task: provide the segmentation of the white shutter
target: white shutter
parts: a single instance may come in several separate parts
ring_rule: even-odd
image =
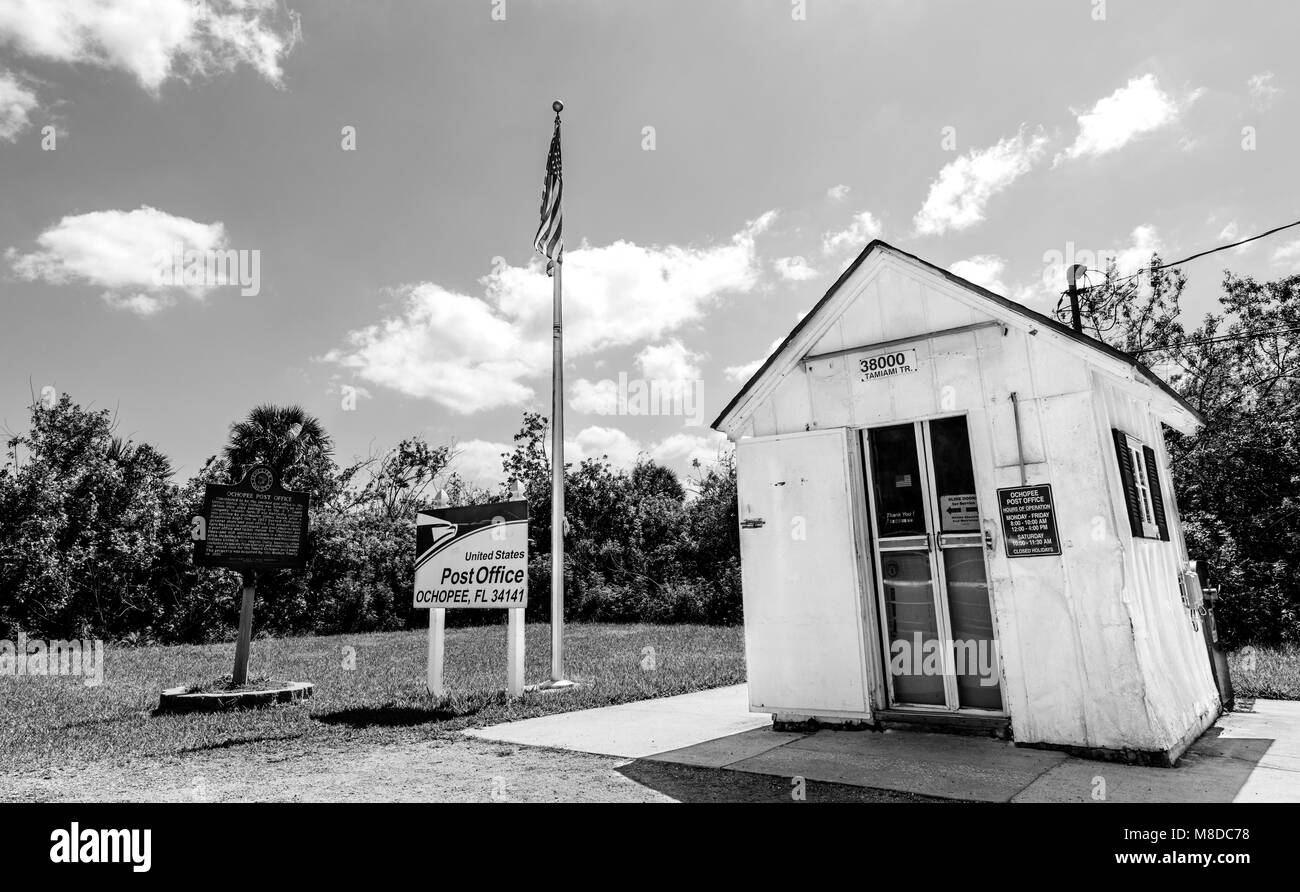
[[[749,692],[753,710],[784,713],[869,716],[863,599],[853,499],[861,496],[854,491],[848,430],[832,430],[741,440],[737,447],[740,532]]]

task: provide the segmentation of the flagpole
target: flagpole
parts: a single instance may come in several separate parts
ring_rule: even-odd
[[[565,491],[563,372],[562,300],[562,251],[553,261],[553,356],[552,431],[551,600],[551,685],[567,685],[564,670],[563,647],[564,612],[564,545]],[[563,103],[557,99],[552,106],[556,114],[557,128]]]

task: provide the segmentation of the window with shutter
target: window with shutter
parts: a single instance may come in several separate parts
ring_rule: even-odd
[[[1162,541],[1169,541],[1170,537],[1164,502],[1160,485],[1156,455],[1152,448],[1144,445],[1142,449],[1146,467],[1153,513],[1159,537]]]
[[[1143,523],[1133,463],[1133,457],[1128,445],[1128,436],[1117,429],[1112,429],[1123,491],[1132,534],[1136,537],[1143,537]]]
[[[1162,495],[1160,491],[1154,451],[1136,439],[1125,434],[1117,429],[1113,430],[1127,511],[1133,536],[1142,538],[1169,540]]]

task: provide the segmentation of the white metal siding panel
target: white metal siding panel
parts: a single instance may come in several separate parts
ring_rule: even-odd
[[[801,369],[791,374],[779,384],[772,394],[770,402],[775,418],[775,427],[777,432],[784,432],[805,430],[813,414],[810,399],[810,387],[806,376]]]
[[[1107,436],[1113,426],[1143,441],[1156,451],[1171,537],[1169,542],[1132,537],[1128,529],[1118,471],[1112,454],[1106,465],[1107,481],[1115,507],[1115,519],[1124,553],[1122,563],[1124,599],[1129,612],[1138,668],[1144,687],[1144,700],[1150,720],[1150,737],[1159,748],[1171,747],[1218,709],[1218,697],[1202,635],[1183,603],[1178,581],[1186,557],[1172,489],[1172,477],[1159,423],[1147,406],[1130,392],[1139,386],[1122,386],[1098,373],[1095,379]]]
[[[812,416],[811,420],[815,428],[830,428],[847,425],[853,416],[852,395],[847,372],[851,359],[838,357],[817,362],[808,367],[806,375],[809,386]]]
[[[968,325],[980,321],[985,317],[967,305],[953,300],[927,284],[922,291],[924,303],[927,331],[936,331]]]
[[[879,287],[876,278],[858,287],[858,294],[851,298],[837,322],[833,334],[829,332],[810,352],[814,355],[833,351],[873,341],[880,340],[880,312],[878,304]]]

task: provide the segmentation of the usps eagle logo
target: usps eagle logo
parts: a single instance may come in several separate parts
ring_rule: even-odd
[[[459,525],[432,515],[420,514],[417,521],[419,530],[418,540],[422,550],[417,558],[417,567],[422,564],[439,551],[448,543],[456,537],[459,531]]]
[[[442,543],[455,537],[458,531],[458,525],[440,518],[422,518],[423,525],[429,528],[431,550],[436,551]]]

